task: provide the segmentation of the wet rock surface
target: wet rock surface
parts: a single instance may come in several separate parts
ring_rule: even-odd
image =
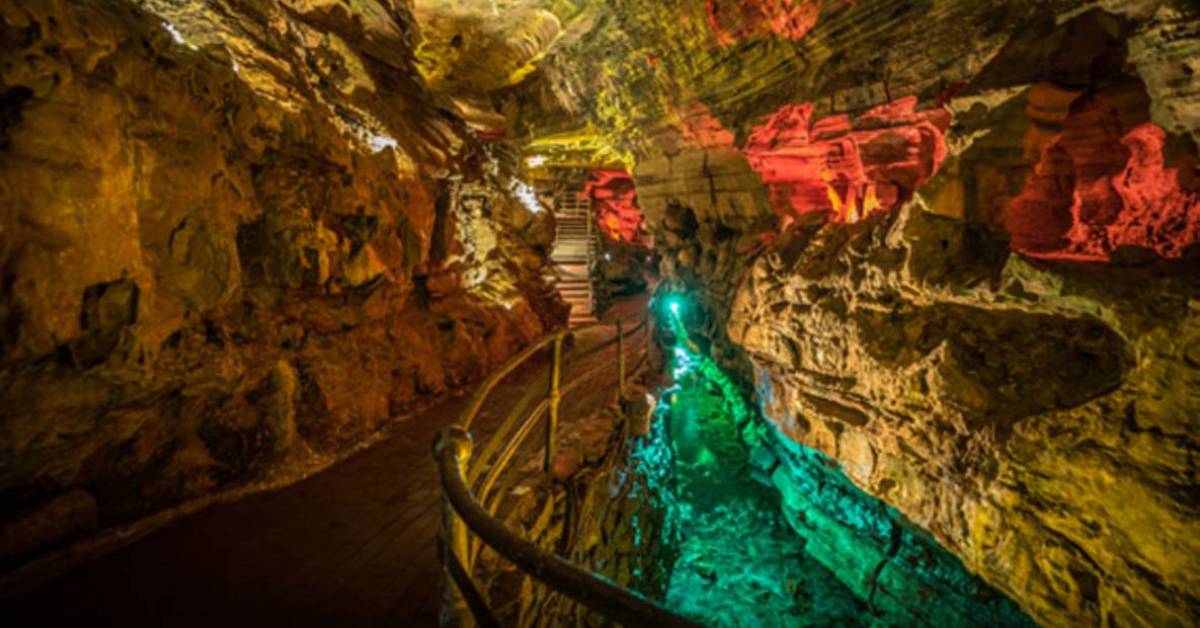
[[[807,447],[961,559],[964,565],[1047,625],[1193,625],[1199,621],[1195,426],[1200,410],[1200,270],[1200,12],[1190,0],[829,0],[817,1],[467,0],[73,1],[0,0],[0,461],[0,503],[6,567],[34,550],[193,496],[263,477],[306,456],[330,456],[431,397],[461,388],[564,317],[541,277],[554,225],[509,199],[510,173],[542,167],[629,173],[604,194],[614,234],[644,227],[653,239],[667,292],[686,292],[692,342],[749,388],[782,439],[773,454],[785,460],[789,443]],[[919,556],[873,569],[846,568],[850,590],[913,598],[891,571]],[[807,480],[797,468],[771,473],[795,531],[811,533],[794,494]],[[888,557],[897,526],[873,535],[834,517],[827,526]]]
[[[950,286],[926,283],[911,274],[921,248],[907,244],[934,235],[939,219],[917,213],[865,227],[846,240],[831,241],[819,230],[797,258],[771,269],[771,253],[757,261],[740,292],[728,328],[732,339],[750,353],[764,407],[785,435],[837,459],[853,482],[890,503],[1015,598],[1041,601],[1044,616],[1140,617],[1168,623],[1183,621],[1195,603],[1182,558],[1197,551],[1187,530],[1196,512],[1176,487],[1191,483],[1193,446],[1187,440],[1195,382],[1181,351],[1196,329],[1181,295],[1196,291],[1194,269],[1162,266],[1159,274],[1134,272],[1114,283],[1111,270],[1038,268],[1017,256],[1009,259],[994,282]],[[1163,580],[1145,578],[1150,573],[1172,574]],[[1155,355],[1152,362],[1133,357]]]
[[[292,465],[327,459],[438,396],[461,389],[566,317],[541,277],[552,227],[517,203],[480,168],[467,127],[420,82],[413,65],[411,16],[402,4],[325,2],[205,3],[47,2],[14,0],[0,3],[2,108],[0,176],[0,322],[0,509],[6,514],[0,560],[10,569],[37,551],[188,499],[263,478]],[[59,520],[53,529],[35,522]]]
[[[683,292],[693,308],[685,315],[695,343],[758,393],[760,403],[780,433],[835,460],[855,484],[892,505],[1043,624],[1195,624],[1195,483],[1193,420],[1200,412],[1189,348],[1195,341],[1195,249],[1196,99],[1197,12],[1186,2],[925,2],[859,2],[744,4],[665,2],[648,9],[618,2],[609,16],[621,27],[598,32],[553,55],[579,61],[546,69],[540,88],[589,100],[589,119],[614,152],[626,156],[662,262],[664,292]],[[586,53],[617,48],[627,57]]]

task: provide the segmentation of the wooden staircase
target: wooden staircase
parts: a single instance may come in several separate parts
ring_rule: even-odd
[[[595,322],[592,290],[589,269],[595,253],[589,200],[580,198],[579,190],[565,190],[555,195],[554,206],[557,227],[555,246],[551,257],[556,275],[556,287],[561,296],[571,307],[569,323],[572,327]]]

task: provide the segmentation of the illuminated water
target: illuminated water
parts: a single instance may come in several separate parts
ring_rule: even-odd
[[[862,625],[869,616],[864,605],[832,573],[805,553],[805,541],[787,525],[777,490],[752,477],[748,448],[739,441],[733,416],[723,398],[707,388],[701,379],[685,377],[680,385],[666,392],[656,414],[655,433],[642,446],[638,456],[659,466],[658,489],[669,509],[670,534],[677,550],[665,600],[668,607],[713,626],[749,626]]]
[[[857,489],[830,459],[781,437],[746,401],[743,393],[712,361],[700,355],[688,341],[677,309],[670,313],[679,343],[674,351],[673,387],[662,392],[652,434],[635,447],[634,457],[667,514],[663,536],[674,550],[665,599],[666,606],[711,626],[1032,626],[1032,622],[1014,605],[968,573],[960,562],[886,504]]]

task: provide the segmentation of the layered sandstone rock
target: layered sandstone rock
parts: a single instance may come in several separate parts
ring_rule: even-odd
[[[1012,256],[982,260],[968,226],[914,210],[844,234],[837,227],[789,235],[789,242],[759,258],[739,292],[729,326],[730,338],[750,352],[767,413],[785,435],[836,458],[856,484],[889,502],[1046,622],[1186,623],[1197,602],[1191,560],[1200,550],[1192,533],[1196,507],[1185,495],[1194,475],[1192,433],[1200,374],[1187,358],[1188,347],[1200,340],[1194,303],[1199,289],[1194,265],[1167,265],[1136,269],[1046,268]]]
[[[592,127],[606,130],[610,150],[626,156],[664,264],[665,289],[687,292],[692,339],[756,388],[765,413],[785,437],[836,459],[852,482],[896,507],[909,524],[925,530],[1041,622],[1052,625],[1189,625],[1197,620],[1195,462],[1197,280],[1196,123],[1200,14],[1187,2],[950,2],[829,1],[775,3],[619,2],[604,16],[618,24],[553,53],[537,89],[557,94],[563,108],[582,99]],[[887,555],[889,539],[833,517],[833,525]],[[784,491],[805,489],[803,476],[778,479]]]
[[[147,0],[153,14],[124,3],[0,1],[4,22],[0,125],[0,230],[3,408],[5,508],[30,507],[5,530],[33,530],[56,511],[64,529],[34,534],[51,539],[260,474],[291,451],[336,449],[423,398],[467,381],[555,321],[538,273],[551,227],[504,197],[510,182],[482,156],[514,161],[501,147],[479,145],[468,131],[508,137],[553,166],[631,172],[670,290],[688,290],[693,340],[756,389],[766,415],[788,441],[830,456],[854,483],[896,507],[901,535],[926,531],[1043,624],[1185,625],[1197,622],[1196,474],[1200,298],[1195,255],[1200,233],[1200,12],[1188,0],[845,0],[663,1],[515,0],[504,5],[478,0],[207,2]],[[891,537],[830,517],[826,526],[887,557]],[[795,466],[772,477],[786,496],[807,486]],[[885,571],[866,568],[850,588],[876,590]]]
[[[324,2],[200,3],[54,2],[2,1],[0,168],[0,321],[0,502],[5,521],[2,560],[8,568],[45,546],[197,496],[265,477],[313,458],[326,459],[436,396],[465,386],[564,318],[565,311],[540,278],[553,227],[514,201],[469,155],[474,142],[462,121],[422,84],[412,64],[412,23],[402,4]],[[56,530],[37,522],[60,521]]]

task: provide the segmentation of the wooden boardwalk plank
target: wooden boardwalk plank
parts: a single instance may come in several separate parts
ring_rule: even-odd
[[[440,489],[430,447],[437,431],[455,420],[467,400],[454,397],[410,418],[397,434],[308,479],[276,491],[257,494],[234,503],[214,505],[55,580],[25,598],[0,608],[0,624],[7,626],[119,625],[129,627],[244,626],[417,626],[434,624],[440,599],[440,581],[435,542],[440,512]],[[493,405],[477,420],[477,434],[490,434],[527,386],[546,386],[546,363],[543,358],[524,367],[496,388]],[[574,365],[568,360],[567,376],[613,358],[612,347]],[[578,352],[608,336],[608,330],[590,330],[578,341]],[[564,421],[578,415],[580,400],[565,400]]]

